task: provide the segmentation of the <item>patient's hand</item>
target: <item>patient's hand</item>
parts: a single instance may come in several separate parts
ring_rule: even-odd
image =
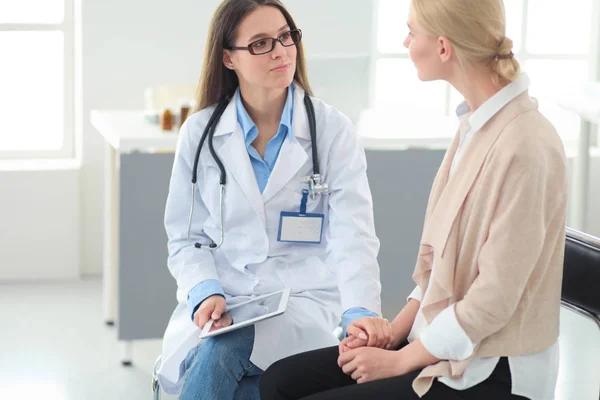
[[[351,348],[356,348],[365,346],[372,347],[376,347],[384,349],[389,349],[393,347],[394,337],[393,329],[391,324],[387,319],[372,317],[366,317],[357,320],[350,323],[346,329],[348,335],[355,338],[355,340],[347,342],[347,346]],[[367,344],[362,344],[365,340]]]
[[[390,351],[376,348],[366,347],[350,350],[342,354],[338,358],[338,364],[345,374],[350,376],[359,384],[401,375],[409,372],[406,368],[404,360],[400,357],[400,353],[396,351]]]

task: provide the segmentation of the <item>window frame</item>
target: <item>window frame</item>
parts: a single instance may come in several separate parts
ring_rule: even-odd
[[[528,42],[529,8],[529,0],[522,0],[521,25],[520,47],[515,55],[523,67],[524,71],[527,71],[527,62],[534,60],[569,60],[586,61],[589,65],[589,80],[600,80],[600,53],[600,34],[600,27],[596,26],[592,23],[592,32],[591,43],[588,54],[573,55],[569,54],[559,54],[533,53],[529,51],[527,46]],[[379,28],[379,15],[381,0],[374,1],[371,61],[370,76],[370,94],[369,103],[370,107],[374,107],[377,102],[377,72],[377,64],[379,60],[391,59],[404,60],[409,60],[409,56],[407,52],[403,53],[399,52],[389,53],[380,52],[378,44]],[[452,89],[450,84],[446,84],[445,97],[445,114],[439,117],[450,117],[455,115],[452,107]],[[594,22],[594,16],[600,16],[600,0],[592,0],[592,7],[593,11],[590,17]],[[563,139],[565,145],[572,146],[576,146],[577,141],[573,136],[579,136],[568,134]]]
[[[75,53],[75,0],[64,0],[64,17],[62,22],[58,23],[0,23],[0,32],[26,32],[30,31],[41,32],[49,32],[58,31],[63,33],[64,63],[64,120],[63,147],[57,150],[42,149],[36,150],[0,150],[0,160],[48,159],[71,159],[75,158]]]

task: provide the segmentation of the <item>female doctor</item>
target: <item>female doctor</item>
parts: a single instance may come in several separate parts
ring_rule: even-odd
[[[163,361],[159,374],[162,388],[171,393],[181,392],[181,399],[259,399],[258,380],[263,371],[275,361],[300,352],[338,344],[332,333],[342,319],[344,327],[357,318],[380,315],[380,286],[377,258],[379,246],[374,229],[371,195],[367,180],[365,154],[350,120],[334,108],[312,97],[316,122],[316,139],[312,142],[305,94],[310,95],[300,30],[279,0],[225,0],[218,8],[212,20],[197,101],[199,111],[190,116],[181,129],[172,174],[165,218],[169,252],[168,266],[177,283],[177,306],[164,335]],[[285,288],[292,288],[286,313],[262,322],[199,342],[200,329],[212,318],[217,327],[232,324],[225,307]],[[322,235],[310,240],[314,244],[297,242],[293,232],[284,237],[280,229],[281,212],[299,212],[303,202],[307,213],[323,214]],[[195,196],[190,191],[197,147],[218,102],[226,105],[212,137],[214,155],[208,138],[199,155]],[[308,185],[303,179],[312,175],[315,167],[312,157],[313,145],[317,151],[321,177],[329,186],[329,191],[306,196]],[[221,175],[217,158],[222,162],[226,175],[223,214],[221,222],[220,182]],[[191,236],[188,240],[189,215],[192,205]],[[221,230],[224,225],[224,239],[221,246]]]

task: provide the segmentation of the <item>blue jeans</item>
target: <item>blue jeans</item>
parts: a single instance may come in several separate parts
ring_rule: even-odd
[[[249,326],[218,336],[204,339],[200,345],[189,352],[185,361],[185,380],[179,400],[260,400],[259,387],[259,377],[264,372],[249,361],[253,347],[255,334],[254,326]]]

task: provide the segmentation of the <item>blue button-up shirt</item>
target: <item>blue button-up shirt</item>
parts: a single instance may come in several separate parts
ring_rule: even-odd
[[[288,93],[285,105],[283,111],[278,131],[274,137],[270,140],[265,149],[264,158],[260,156],[258,152],[252,145],[258,134],[258,130],[255,124],[244,107],[239,89],[238,88],[236,106],[237,114],[237,119],[245,136],[245,142],[260,191],[262,194],[266,186],[271,173],[275,165],[284,140],[288,137],[292,138],[292,124],[295,88],[292,84],[288,89]]]
[[[263,158],[252,145],[258,134],[258,130],[248,113],[243,104],[239,87],[236,93],[236,107],[237,119],[245,136],[245,143],[261,194],[267,185],[270,176],[274,168],[283,143],[286,138],[293,138],[292,125],[294,105],[294,86],[290,84],[278,131],[274,137],[268,142]],[[188,304],[192,320],[194,314],[202,302],[209,297],[216,295],[225,296],[221,284],[216,280],[206,280],[195,286],[188,294]],[[376,316],[376,314],[363,308],[353,308],[346,311],[341,318],[345,336],[346,327],[354,320],[368,316]]]

